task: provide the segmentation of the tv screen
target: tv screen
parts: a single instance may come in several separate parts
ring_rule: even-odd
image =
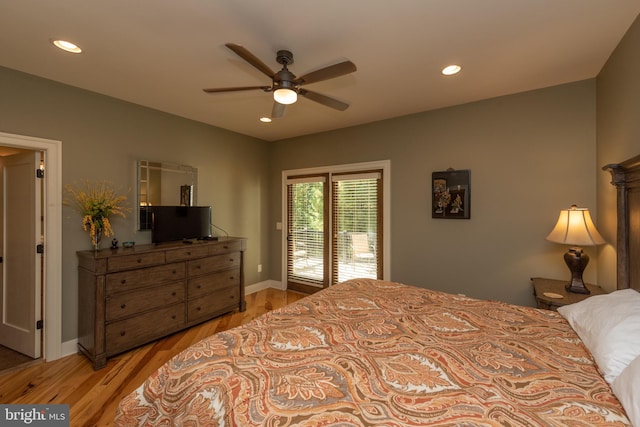
[[[153,206],[152,211],[152,243],[159,243],[173,241],[178,241],[188,239],[202,239],[211,237],[211,206]]]

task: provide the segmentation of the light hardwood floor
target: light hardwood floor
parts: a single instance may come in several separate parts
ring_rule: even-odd
[[[98,371],[94,371],[88,359],[81,355],[73,355],[48,363],[33,363],[21,369],[0,374],[0,403],[35,404],[70,404],[70,426],[111,426],[118,403],[122,397],[131,392],[141,384],[146,378],[174,355],[196,342],[210,335],[245,323],[273,309],[281,307],[303,298],[304,294],[273,289],[268,289],[246,296],[247,310],[242,313],[236,311],[110,359],[106,367]]]

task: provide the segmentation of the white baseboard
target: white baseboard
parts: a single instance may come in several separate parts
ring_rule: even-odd
[[[245,286],[245,294],[250,294],[255,293],[261,290],[269,288],[273,288],[281,290],[286,290],[286,286],[280,281],[274,280],[267,280],[264,281]]]
[[[76,339],[72,339],[61,344],[61,357],[63,357],[78,353],[78,345],[77,347],[78,340]]]

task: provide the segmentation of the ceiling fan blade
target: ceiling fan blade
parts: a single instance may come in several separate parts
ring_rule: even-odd
[[[260,89],[266,92],[270,91],[272,87],[268,86],[250,86],[246,87],[239,87],[217,88],[211,88],[203,89],[204,92],[208,93],[212,93],[229,92],[236,91],[255,90]]]
[[[330,79],[355,72],[357,69],[354,63],[350,61],[345,61],[309,73],[296,79],[294,83],[297,85],[304,85],[321,81]]]
[[[286,109],[286,105],[278,103],[275,100],[272,109],[271,118],[280,118],[284,116]]]
[[[230,43],[226,43],[225,46],[231,50],[243,59],[256,68],[264,74],[271,78],[276,74],[270,67],[265,64],[258,58],[242,46]]]
[[[316,92],[310,91],[304,89],[300,89],[298,93],[306,98],[324,105],[331,108],[342,111],[346,110],[350,105],[334,98],[329,97],[325,95],[320,94]]]

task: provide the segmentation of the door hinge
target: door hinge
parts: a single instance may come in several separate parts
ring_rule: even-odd
[[[43,320],[38,320],[36,323],[36,329],[41,330],[39,329],[43,329]]]
[[[36,169],[36,177],[41,179],[44,178],[45,172],[43,169]]]
[[[38,244],[36,248],[36,252],[39,254],[43,254],[44,252],[44,245],[42,244]]]

